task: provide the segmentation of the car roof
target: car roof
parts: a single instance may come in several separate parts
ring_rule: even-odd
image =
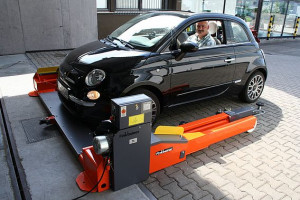
[[[168,14],[169,15],[175,15],[180,16],[191,19],[208,18],[229,19],[234,20],[241,22],[242,24],[244,21],[240,18],[233,15],[226,14],[220,13],[196,13],[189,11],[152,11],[149,13],[154,13],[160,15]]]
[[[188,11],[151,11],[148,13],[154,13],[163,15],[165,14],[178,15],[183,16],[187,16],[187,17],[195,14],[194,12]]]

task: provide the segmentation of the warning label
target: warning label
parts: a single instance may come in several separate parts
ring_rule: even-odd
[[[124,107],[121,107],[121,117],[126,117],[127,109],[126,111],[126,106],[122,106]]]

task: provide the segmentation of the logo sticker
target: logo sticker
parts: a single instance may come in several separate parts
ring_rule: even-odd
[[[137,138],[134,138],[129,140],[129,144],[133,144],[137,143]]]
[[[137,110],[139,109],[139,105],[137,104],[135,104],[136,111]]]
[[[156,156],[169,152],[173,150],[173,147],[169,147],[171,148],[164,149],[159,151],[155,153]]]
[[[127,112],[126,107],[127,106],[123,106],[122,108],[121,106],[121,117],[126,117]]]
[[[148,111],[151,109],[152,102],[147,102],[143,103],[143,104],[142,108],[143,112]]]

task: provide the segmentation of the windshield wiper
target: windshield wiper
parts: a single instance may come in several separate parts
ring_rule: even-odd
[[[134,47],[128,42],[123,40],[116,37],[110,36],[109,34],[108,39],[112,41],[115,40],[117,40],[123,44],[123,45],[132,49],[134,49]]]
[[[109,34],[105,39],[106,39],[110,42],[113,43],[113,40],[110,36]]]

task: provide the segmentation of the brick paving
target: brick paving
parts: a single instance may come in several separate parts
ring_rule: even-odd
[[[300,125],[300,59],[299,54],[300,40],[271,42],[260,45],[265,50],[269,73],[265,89],[260,99],[265,105],[263,109],[267,112],[262,116],[258,116],[258,124],[256,130],[251,134],[243,133],[213,145],[208,148],[188,156],[186,161],[154,173],[143,183],[158,200],[175,199],[210,199],[214,200],[241,199],[245,200],[250,199],[300,199]],[[171,125],[177,125],[181,120],[190,121],[213,115],[220,108],[235,108],[249,105],[239,101],[237,97],[226,95],[214,99],[195,103],[165,110],[156,124]],[[59,65],[67,51],[59,51],[57,52],[48,52],[32,53],[26,54],[37,67]]]
[[[37,68],[52,66],[59,66],[62,62],[64,58],[70,51],[71,50],[65,50],[61,51],[56,51],[40,52],[36,52],[26,53],[26,55],[32,62]]]

